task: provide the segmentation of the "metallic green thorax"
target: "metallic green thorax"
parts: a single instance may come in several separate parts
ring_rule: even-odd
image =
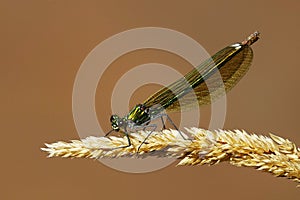
[[[149,109],[147,108],[142,104],[138,104],[130,111],[126,118],[129,120],[133,121],[136,125],[141,125],[145,123],[146,122],[150,121],[151,118],[149,113]]]

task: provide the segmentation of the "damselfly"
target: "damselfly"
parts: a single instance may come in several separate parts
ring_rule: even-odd
[[[150,123],[153,119],[161,118],[163,124],[163,128],[165,128],[163,117],[165,117],[177,131],[178,129],[167,114],[163,111],[179,111],[183,108],[193,107],[195,104],[202,105],[208,104],[225,94],[218,90],[223,86],[223,91],[227,92],[236,85],[239,80],[243,77],[250,67],[253,56],[253,52],[250,46],[259,39],[259,32],[254,32],[244,41],[230,45],[221,50],[188,73],[183,77],[166,87],[164,87],[151,96],[141,104],[136,105],[125,117],[120,117],[117,115],[112,115],[110,119],[112,130],[107,133],[106,136],[115,131],[122,131],[127,137],[128,141],[128,145],[122,147],[127,147],[131,146],[131,141],[129,135],[132,132],[142,128],[142,129],[149,128],[151,129],[149,134],[139,146],[138,151],[145,142],[152,132],[156,130],[157,124]],[[205,83],[209,79],[213,79],[218,70],[222,79],[222,84],[215,83],[213,90],[209,89]],[[191,93],[196,96],[196,100],[192,97]]]

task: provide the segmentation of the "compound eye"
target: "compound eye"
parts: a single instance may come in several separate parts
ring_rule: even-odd
[[[113,125],[112,126],[113,130],[118,132],[120,130],[118,126],[115,124]]]
[[[116,115],[112,115],[110,118],[110,122],[115,122],[119,117]]]

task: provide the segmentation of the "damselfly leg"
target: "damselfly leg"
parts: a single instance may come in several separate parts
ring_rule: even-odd
[[[162,122],[162,126],[163,126],[162,130],[165,130],[166,129],[165,122],[163,118],[164,116],[168,122],[169,121],[172,126],[173,126],[175,130],[179,132],[180,136],[185,140],[188,140],[188,138],[184,137],[184,136],[181,132],[177,127],[175,124],[168,115],[169,114],[164,113],[160,113],[159,115],[154,117],[153,119],[152,117],[152,120],[158,118],[160,118]],[[142,145],[146,143],[147,140],[150,136],[157,128],[157,124],[149,124],[149,122],[146,123],[148,124],[143,126],[143,130],[144,130],[149,127],[152,127],[152,131],[151,129],[150,132],[145,138],[141,144],[139,146],[137,151],[138,153]]]
[[[128,141],[128,145],[126,145],[114,148],[112,149],[126,148],[131,146],[131,142],[128,132],[127,133],[126,128],[123,133],[126,135]],[[110,130],[107,134],[106,132],[105,137],[109,136],[111,133],[115,132],[115,130],[114,129]]]

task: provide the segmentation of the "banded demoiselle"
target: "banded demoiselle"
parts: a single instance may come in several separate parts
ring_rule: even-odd
[[[255,32],[242,42],[231,44],[219,51],[211,57],[189,72],[183,77],[166,87],[164,87],[155,93],[142,103],[137,105],[124,117],[120,117],[117,115],[112,115],[110,119],[112,130],[107,133],[106,136],[115,131],[122,131],[127,137],[128,141],[128,145],[121,147],[127,147],[131,146],[130,133],[139,129],[151,128],[150,132],[140,145],[137,151],[145,142],[152,132],[156,130],[157,124],[151,124],[151,121],[158,118],[161,118],[163,124],[163,128],[165,128],[163,117],[165,117],[177,131],[178,129],[169,116],[163,111],[179,111],[182,109],[190,108],[198,104],[199,106],[208,104],[220,97],[233,88],[237,83],[247,72],[251,64],[253,57],[253,52],[250,46],[259,39],[259,32]],[[221,81],[216,81],[213,90],[209,89],[205,83],[207,81],[213,78],[218,70],[222,79],[222,84],[217,83]],[[225,92],[220,92],[221,86]],[[182,134],[180,135],[184,138]]]

